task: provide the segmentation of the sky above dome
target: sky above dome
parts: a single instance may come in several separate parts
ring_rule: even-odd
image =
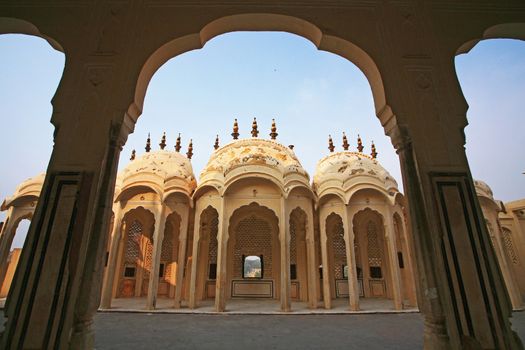
[[[132,149],[136,149],[138,155],[143,154],[147,135],[151,133],[153,150],[157,149],[163,132],[167,134],[168,149],[173,149],[177,134],[181,133],[185,153],[189,139],[193,139],[193,168],[197,179],[212,152],[216,133],[222,145],[231,141],[233,119],[238,118],[241,137],[250,137],[252,118],[257,117],[261,137],[269,138],[271,119],[275,118],[279,135],[276,140],[286,145],[293,144],[296,155],[312,179],[317,161],[328,154],[328,134],[332,135],[337,150],[342,150],[342,131],[346,132],[351,148],[355,151],[357,134],[361,135],[367,154],[373,139],[379,153],[378,160],[396,179],[402,189],[402,183],[398,157],[375,115],[370,85],[361,71],[349,61],[336,55],[318,50],[306,39],[287,33],[242,32],[221,35],[208,42],[203,49],[192,51],[171,59],[156,72],[149,85],[142,115],[122,152],[119,169],[128,163]],[[522,153],[525,148],[525,118],[519,105],[525,92],[525,43],[514,40],[490,40],[479,43],[470,53],[456,57],[457,74],[469,106],[466,148],[473,176],[490,184],[496,198],[506,201],[525,198],[525,158]],[[17,185],[26,179],[45,171],[52,150],[51,99],[58,85],[64,66],[64,55],[54,50],[43,39],[20,35],[1,35],[0,40],[0,105],[2,109],[0,136],[0,146],[3,152],[0,192],[0,200],[12,195]],[[15,246],[22,246],[23,233],[15,237]],[[22,224],[19,231],[27,231],[27,224]],[[5,212],[0,212],[0,221],[5,220]]]

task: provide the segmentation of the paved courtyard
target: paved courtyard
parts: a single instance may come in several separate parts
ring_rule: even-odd
[[[230,350],[241,349],[251,350],[264,349],[422,349],[423,318],[419,313],[390,314],[320,315],[222,315],[182,314],[112,313],[103,313],[99,312],[95,318],[96,344],[97,349],[226,349]],[[525,312],[514,313],[513,328],[519,331],[521,337],[525,339]]]

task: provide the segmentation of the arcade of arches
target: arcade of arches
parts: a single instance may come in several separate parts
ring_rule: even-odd
[[[0,2],[0,33],[18,33],[39,36],[67,55],[63,77],[53,99],[54,148],[5,307],[6,324],[0,340],[1,348],[93,348],[92,318],[99,305],[125,293],[147,295],[147,305],[155,305],[158,292],[174,298],[175,306],[189,294],[189,305],[196,305],[214,289],[208,282],[215,276],[216,309],[224,310],[235,293],[273,292],[284,310],[291,308],[291,293],[311,304],[347,293],[350,308],[358,308],[360,292],[366,297],[382,293],[400,308],[410,296],[411,275],[416,277],[418,305],[424,317],[424,342],[426,349],[475,348],[524,348],[511,326],[511,309],[524,280],[514,267],[522,263],[524,246],[521,201],[504,208],[477,198],[464,149],[467,105],[455,74],[454,55],[468,52],[478,41],[489,38],[525,39],[525,8],[520,0],[453,1],[441,0],[389,2],[377,1],[312,1],[307,4],[295,1],[180,1],[44,2]],[[390,193],[372,198],[372,188],[347,193],[339,181],[325,180],[323,169],[318,169],[311,189],[301,168],[272,168],[255,186],[252,179],[242,177],[244,167],[212,161],[197,185],[168,178],[160,189],[153,174],[144,187],[127,188],[134,180],[132,174],[117,181],[118,154],[140,116],[148,83],[157,69],[170,58],[202,46],[216,35],[239,30],[286,31],[309,39],[317,48],[342,56],[360,67],[370,83],[377,116],[399,155],[406,199]],[[246,238],[246,226],[257,227],[257,237],[271,238],[271,244],[253,249],[255,243]],[[417,271],[414,275],[399,271],[401,251],[405,268]],[[16,220],[6,222],[3,233],[13,231]],[[182,247],[191,247],[193,262],[183,267],[190,253]],[[365,202],[369,198],[370,204],[355,208],[350,201]],[[111,226],[112,201],[115,194],[114,220]],[[245,276],[262,283],[245,284]],[[292,273],[297,278],[298,288],[291,284]],[[505,287],[515,281],[515,292]],[[7,240],[2,246],[3,260],[6,253]],[[319,237],[314,233],[318,215]],[[184,285],[186,276],[197,277]],[[112,225],[111,243],[106,234]],[[244,212],[252,204],[253,215]],[[109,246],[108,265],[104,256]],[[255,164],[265,159],[252,158]],[[198,288],[203,294],[190,293]],[[243,139],[231,145],[243,145]]]

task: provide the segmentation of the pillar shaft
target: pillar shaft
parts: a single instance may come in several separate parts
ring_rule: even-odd
[[[307,260],[307,270],[308,276],[307,280],[308,286],[308,305],[310,309],[316,309],[318,300],[316,284],[317,280],[316,263],[315,244],[314,229],[314,223],[312,209],[310,206],[307,211],[306,236]]]
[[[153,241],[152,264],[148,284],[148,292],[147,296],[146,309],[153,310],[156,306],[157,295],[158,289],[160,264],[162,248],[162,244],[164,237],[166,215],[165,214],[165,206],[161,203],[157,209],[157,213],[155,223],[155,228],[153,236]]]
[[[112,300],[113,290],[113,285],[115,278],[115,274],[117,270],[117,263],[120,244],[122,236],[126,226],[122,220],[120,204],[117,204],[111,237],[110,252],[109,250],[108,263],[104,279],[101,300],[100,308],[106,309],[110,309]]]
[[[329,267],[328,258],[327,241],[326,222],[326,218],[321,211],[320,219],[320,241],[321,245],[322,265],[323,289],[323,295],[324,305],[325,309],[331,309],[331,302],[330,279]]]
[[[188,228],[188,224],[190,212],[188,209],[184,216],[183,214],[181,225],[180,228],[179,236],[177,260],[176,282],[175,290],[174,307],[178,310],[181,306],[181,302],[182,290],[184,274],[186,258],[187,238]]]
[[[290,250],[289,219],[287,215],[286,204],[285,198],[281,197],[280,207],[279,224],[280,256],[280,290],[281,310],[286,312],[291,311],[291,293],[290,258]]]
[[[392,287],[394,303],[395,310],[401,310],[403,306],[401,284],[401,276],[398,263],[396,241],[395,233],[392,214],[388,208],[386,208],[385,217],[385,223],[384,228],[387,247],[387,251],[390,268],[390,272],[392,281]]]
[[[355,257],[353,223],[349,221],[348,214],[348,209],[347,205],[344,205],[343,210],[343,220],[344,236],[348,269],[348,278],[349,302],[349,306],[351,310],[355,311],[359,310],[359,293],[356,262]]]
[[[193,237],[192,258],[191,269],[190,282],[190,286],[188,300],[188,307],[192,309],[196,308],[197,304],[196,288],[197,280],[198,268],[198,264],[200,245],[200,238],[201,216],[201,210],[195,210],[194,231]]]
[[[15,233],[14,231],[15,219],[13,216],[13,208],[10,208],[4,224],[0,233],[0,288],[2,287],[7,271],[7,264],[11,246]]]
[[[215,308],[217,312],[221,312],[225,311],[226,305],[227,275],[227,263],[228,243],[229,235],[227,231],[226,214],[225,212],[224,197],[220,198],[219,212],[218,235],[217,233],[218,241],[217,272],[215,300]]]

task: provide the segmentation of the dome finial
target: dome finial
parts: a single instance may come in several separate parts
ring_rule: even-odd
[[[134,160],[136,156],[136,152],[135,149],[133,149],[131,155],[130,160],[132,161]]]
[[[348,141],[346,135],[344,131],[343,133],[343,149],[346,151],[348,151],[349,147]]]
[[[214,145],[214,149],[217,150],[219,147],[219,137],[217,134],[216,137]]]
[[[255,116],[254,119],[252,123],[252,129],[251,134],[253,138],[257,137],[259,133],[257,123]]]
[[[360,153],[362,153],[362,152],[364,148],[362,144],[362,141],[359,134],[358,135],[357,144],[357,148]]]
[[[145,148],[146,152],[150,152],[151,148],[151,144],[150,133],[148,133],[148,137],[146,142],[146,146]]]
[[[231,135],[235,141],[236,140],[237,140],[239,136],[239,134],[238,129],[239,131],[238,122],[236,118],[234,120],[233,129],[233,133]]]
[[[329,135],[329,144],[328,149],[331,151],[329,152],[334,152],[334,148],[335,149],[331,135]]]
[[[271,133],[268,135],[270,135],[272,140],[275,140],[278,135],[276,126],[275,119],[272,119]]]
[[[167,133],[163,132],[163,137],[162,135],[161,142],[160,141],[159,145],[162,151],[166,146],[166,134]]]
[[[190,161],[193,155],[193,145],[192,140],[191,138],[188,146],[188,150],[186,154],[188,159],[190,159]]]
[[[181,146],[181,134],[179,133],[177,138],[176,141],[175,148],[176,152],[180,152]]]
[[[376,150],[376,148],[374,143],[372,140],[371,149],[371,155],[373,159],[376,159],[378,154]]]

